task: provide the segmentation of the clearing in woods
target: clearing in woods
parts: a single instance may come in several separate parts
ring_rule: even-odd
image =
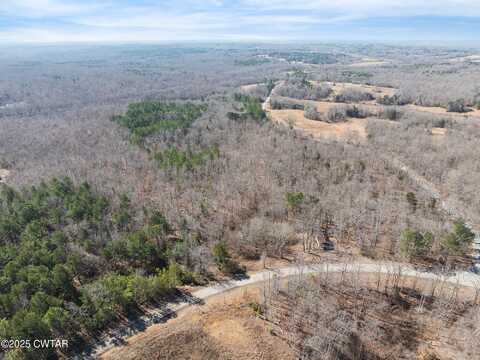
[[[364,91],[370,93],[376,98],[386,96],[392,96],[396,94],[397,89],[390,87],[375,86],[362,84],[330,82],[320,82],[316,81],[312,83],[319,85],[324,84],[330,86],[333,91],[329,98],[324,101],[301,100],[283,97],[276,95],[276,89],[285,83],[280,82],[265,103],[264,108],[272,121],[288,125],[298,130],[302,130],[316,138],[343,139],[355,136],[361,141],[365,139],[367,135],[366,129],[368,120],[364,119],[347,118],[347,122],[335,123],[331,123],[324,121],[311,120],[306,118],[303,110],[289,109],[275,110],[270,107],[270,99],[284,100],[288,99],[291,102],[304,105],[313,105],[324,118],[330,109],[339,106],[346,106],[361,105],[361,108],[369,112],[371,117],[378,121],[389,122],[376,117],[385,106],[379,104],[374,100],[347,104],[345,103],[335,102],[335,96],[348,89]],[[441,107],[429,107],[409,104],[395,107],[401,110],[408,112],[420,112],[441,115],[454,119],[463,119],[471,117],[480,117],[480,110],[474,109],[467,113],[452,113]],[[445,136],[446,132],[442,129],[433,129],[431,135],[440,136]],[[243,91],[249,92],[255,89],[254,84],[241,87]]]
[[[373,57],[367,57],[357,54],[351,54],[355,59],[353,63],[347,65],[347,66],[352,67],[369,67],[385,65],[389,64],[392,62],[390,60],[377,58]]]
[[[450,59],[450,62],[454,63],[463,62],[467,62],[480,63],[480,55],[476,54],[477,55],[473,55],[462,57],[461,57]]]
[[[0,169],[0,183],[5,183],[8,176],[9,176],[10,172],[9,170],[4,169]]]
[[[204,305],[187,307],[178,312],[178,316],[166,323],[155,325],[128,339],[124,345],[110,350],[102,354],[100,358],[106,360],[153,359],[264,359],[293,360],[297,357],[288,334],[291,328],[284,329],[283,335],[278,333],[276,324],[257,316],[265,295],[278,286],[283,289],[288,289],[288,281],[296,282],[299,277],[295,276],[281,281],[276,285],[275,278],[226,292],[206,299]],[[338,289],[338,281],[344,284],[355,284],[368,293],[371,298],[368,303],[381,303],[382,306],[373,307],[368,310],[367,318],[380,322],[376,336],[365,343],[374,354],[383,349],[385,351],[395,346],[399,352],[410,351],[417,354],[435,354],[437,359],[452,359],[451,355],[458,352],[458,346],[463,347],[471,338],[462,334],[471,312],[473,304],[478,298],[474,289],[464,288],[453,282],[440,282],[434,279],[412,277],[406,274],[398,277],[391,274],[369,273],[331,273],[313,277],[304,275],[301,279],[322,285],[327,283]],[[432,308],[445,305],[458,307],[450,319],[448,329],[445,328],[442,318]],[[399,286],[401,298],[399,303],[395,301],[384,301],[383,289],[392,289],[392,281]],[[447,335],[454,340],[449,344],[439,341]],[[335,299],[324,297],[322,301],[327,305],[328,300],[335,304]],[[463,298],[466,302],[451,302],[455,298]],[[395,338],[390,339],[389,333],[395,334]],[[389,340],[389,346],[380,345]],[[357,311],[345,309],[355,315]],[[349,304],[358,304],[347,299]],[[448,304],[439,299],[448,300]],[[399,333],[395,328],[402,328]],[[359,301],[359,305],[365,302]]]
[[[270,110],[269,112],[273,121],[286,125],[291,126],[296,129],[304,131],[316,138],[343,139],[347,138],[350,136],[356,136],[362,139],[366,138],[366,129],[367,119],[351,119],[346,122],[340,123],[330,123],[312,120],[305,118],[303,110]]]
[[[293,350],[281,339],[272,335],[266,323],[257,317],[249,304],[257,302],[260,297],[261,286],[253,285],[248,287],[234,290],[227,293],[207,299],[205,305],[188,307],[178,313],[178,317],[163,324],[154,325],[143,332],[130,338],[124,346],[115,348],[103,354],[100,358],[105,360],[162,359],[230,359],[246,360],[254,359],[277,360],[287,360],[294,359]]]

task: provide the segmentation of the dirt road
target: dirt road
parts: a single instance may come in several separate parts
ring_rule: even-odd
[[[247,278],[219,283],[194,291],[191,298],[186,301],[174,304],[170,304],[163,308],[158,310],[158,316],[164,316],[164,319],[158,318],[151,322],[149,326],[158,322],[167,321],[173,314],[181,311],[187,307],[200,303],[211,297],[218,296],[231,290],[250,285],[262,283],[275,278],[285,278],[298,276],[319,274],[329,272],[329,273],[350,272],[350,273],[399,274],[406,277],[416,277],[420,279],[427,279],[454,284],[463,287],[480,288],[480,277],[474,274],[467,272],[461,272],[447,276],[443,274],[436,274],[416,270],[413,266],[407,264],[388,262],[383,263],[329,263],[300,266],[292,266],[275,269],[268,269],[251,274]],[[130,329],[121,327],[113,334],[111,334],[89,354],[84,354],[78,359],[95,359],[100,357],[108,351],[118,345],[124,343],[125,339],[139,332],[134,327]]]

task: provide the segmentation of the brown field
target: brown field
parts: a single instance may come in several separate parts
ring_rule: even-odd
[[[389,61],[375,58],[364,57],[358,56],[358,58],[357,62],[348,65],[348,66],[353,67],[364,67],[382,65],[389,64],[390,62]]]
[[[350,89],[355,89],[369,92],[375,96],[386,96],[384,95],[393,96],[397,91],[397,89],[390,87],[375,86],[371,85],[359,84],[352,83],[330,82],[314,82],[320,84],[327,84],[332,87],[334,91],[333,96],[338,94],[345,90]]]
[[[6,182],[6,178],[9,176],[10,172],[9,170],[4,169],[0,169],[0,183],[2,183]]]
[[[370,92],[376,97],[383,96],[394,96],[398,89],[391,87],[384,87],[350,83],[326,83],[333,87],[335,95],[346,89],[357,89]],[[430,107],[411,104],[402,106],[398,106],[399,109],[403,109],[411,111],[426,112],[439,115],[445,115],[453,117],[460,117],[464,118],[471,117],[480,117],[480,109],[471,109],[471,111],[467,113],[452,113],[441,107]],[[377,107],[382,105],[377,104],[374,100],[370,102],[362,102],[362,104],[370,104]]]
[[[367,119],[352,119],[346,122],[333,124],[321,121],[317,121],[306,119],[302,110],[271,110],[269,112],[272,120],[276,122],[291,126],[296,129],[304,131],[316,138],[326,138],[339,140],[349,137],[353,137],[362,139],[366,138],[366,129]]]
[[[480,62],[480,55],[470,55],[470,56],[455,58],[450,60],[450,62],[456,63],[459,62],[464,62],[468,61],[477,63]]]
[[[432,128],[431,130],[431,134],[435,136],[440,136],[442,137],[446,135],[447,133],[447,129],[445,128]]]
[[[444,146],[447,134],[447,129],[443,128],[432,128],[430,132],[430,133],[432,136],[432,144],[438,146]]]
[[[438,107],[428,107],[411,104],[407,105],[405,105],[398,108],[404,108],[408,110],[411,110],[421,112],[427,112],[432,114],[449,116],[457,118],[480,117],[480,110],[476,109],[471,109],[473,110],[467,113],[457,113],[447,112],[446,108]]]
[[[243,92],[247,93],[254,92],[256,89],[260,84],[247,84],[249,85],[244,85],[240,87],[240,90]]]
[[[334,124],[325,122],[306,119],[302,110],[282,109],[284,110],[271,110],[268,102],[264,108],[274,122],[285,124],[291,126],[296,129],[304,131],[316,138],[343,139],[354,136],[361,139],[365,139],[367,135],[366,129],[367,119],[349,119],[347,122]],[[325,82],[334,89],[333,93],[327,101],[318,101],[291,99],[288,100],[301,104],[309,104],[315,106],[317,111],[325,115],[331,107],[346,105],[343,103],[338,103],[333,101],[334,96],[347,89],[357,89],[370,92],[375,96],[392,96],[398,91],[394,88],[348,83],[339,83]],[[465,119],[471,117],[480,117],[480,110],[476,109],[470,112],[463,114],[447,112],[446,109],[439,107],[428,107],[410,104],[403,106],[398,106],[397,109],[413,112],[421,112],[447,116],[453,119]],[[373,117],[377,115],[383,107],[375,101],[367,101],[359,103],[364,109],[369,111]],[[439,136],[444,136],[446,130],[437,128],[432,130],[432,135]],[[281,100],[283,97],[275,96],[274,90],[271,95]],[[247,85],[250,87],[254,85]]]
[[[376,97],[389,96],[395,95],[398,90],[392,87],[386,87],[351,83],[329,82],[318,82],[317,80],[316,84],[326,84],[332,87],[333,93],[327,101],[294,100],[300,103],[312,103],[317,106],[317,110],[322,111],[322,106],[324,107],[328,106],[328,103],[335,105],[341,105],[341,103],[336,103],[333,101],[335,96],[347,89],[356,89],[369,92]],[[397,108],[409,111],[414,111],[432,113],[432,114],[449,116],[453,118],[457,118],[480,117],[480,109],[471,109],[471,111],[466,113],[452,113],[441,107],[430,107],[411,104],[399,106]],[[374,100],[370,101],[361,102],[358,104],[369,105],[368,109],[373,112],[376,112],[379,107],[383,107]],[[253,89],[254,84],[246,86],[247,89]],[[275,97],[275,89],[271,94]]]
[[[363,61],[355,63],[348,65],[351,67],[361,67],[376,66],[389,64],[389,61],[375,60],[372,59],[371,61]]]
[[[256,316],[248,303],[259,300],[260,294],[260,286],[254,286],[235,290],[224,295],[208,299],[205,305],[189,307],[179,313],[177,317],[164,324],[155,325],[143,332],[130,338],[125,346],[115,348],[101,355],[101,359],[121,360],[146,359],[168,359],[172,360],[189,359],[208,360],[223,359],[241,360],[245,359],[286,360],[295,359],[292,349],[281,339],[272,335],[267,324]]]

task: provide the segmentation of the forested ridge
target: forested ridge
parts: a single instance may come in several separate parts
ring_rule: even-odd
[[[15,66],[0,56],[0,113],[0,309],[0,339],[66,338],[71,341],[68,349],[19,349],[5,353],[6,359],[41,359],[73,356],[95,344],[125,319],[133,319],[186,291],[184,285],[198,285],[239,276],[263,268],[266,262],[301,264],[308,259],[377,262],[407,262],[429,271],[450,272],[467,270],[473,266],[472,245],[475,235],[469,224],[478,221],[479,161],[474,150],[480,145],[478,119],[468,117],[478,105],[476,64],[448,64],[447,60],[463,52],[411,48],[411,56],[403,54],[406,49],[383,46],[338,46],[341,52],[329,51],[329,46],[301,50],[269,46],[227,48],[116,47],[93,54],[63,54],[79,62],[57,62],[46,56],[35,65],[21,62],[22,71],[7,71]],[[446,212],[439,200],[395,164],[395,158],[438,187],[438,192],[455,200],[468,222]],[[349,65],[356,57],[345,56],[348,49],[367,56],[392,57],[383,65],[356,68]],[[338,130],[339,138],[315,136],[294,126],[299,117],[307,126]],[[289,113],[283,124],[273,121],[272,112]],[[365,133],[341,129],[357,123]],[[416,106],[435,106],[432,112],[418,112]]]
[[[0,261],[1,275],[0,314],[1,320],[0,337],[8,339],[48,339],[58,337],[70,340],[69,351],[73,350],[117,319],[120,314],[127,314],[139,306],[171,294],[177,285],[196,282],[194,275],[175,263],[174,254],[175,248],[166,240],[172,230],[163,215],[154,209],[142,209],[140,214],[131,206],[129,198],[125,195],[113,200],[99,194],[86,183],[75,186],[69,178],[51,180],[34,187],[17,190],[3,185],[0,194]],[[53,350],[45,349],[41,355],[38,350],[24,353],[30,359],[48,358],[54,355]]]

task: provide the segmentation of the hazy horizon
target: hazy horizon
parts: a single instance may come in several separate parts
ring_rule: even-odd
[[[472,0],[453,0],[425,1],[420,4],[415,1],[407,0],[384,1],[380,0],[344,0],[333,3],[323,0],[303,0],[292,2],[281,0],[237,0],[233,1],[211,0],[202,1],[192,0],[166,2],[159,0],[123,0],[114,2],[109,0],[4,0],[0,5],[0,44],[35,43],[163,43],[200,41],[205,42],[278,42],[282,43],[344,41],[365,42],[463,45],[472,44],[479,40],[480,28],[480,3]]]

